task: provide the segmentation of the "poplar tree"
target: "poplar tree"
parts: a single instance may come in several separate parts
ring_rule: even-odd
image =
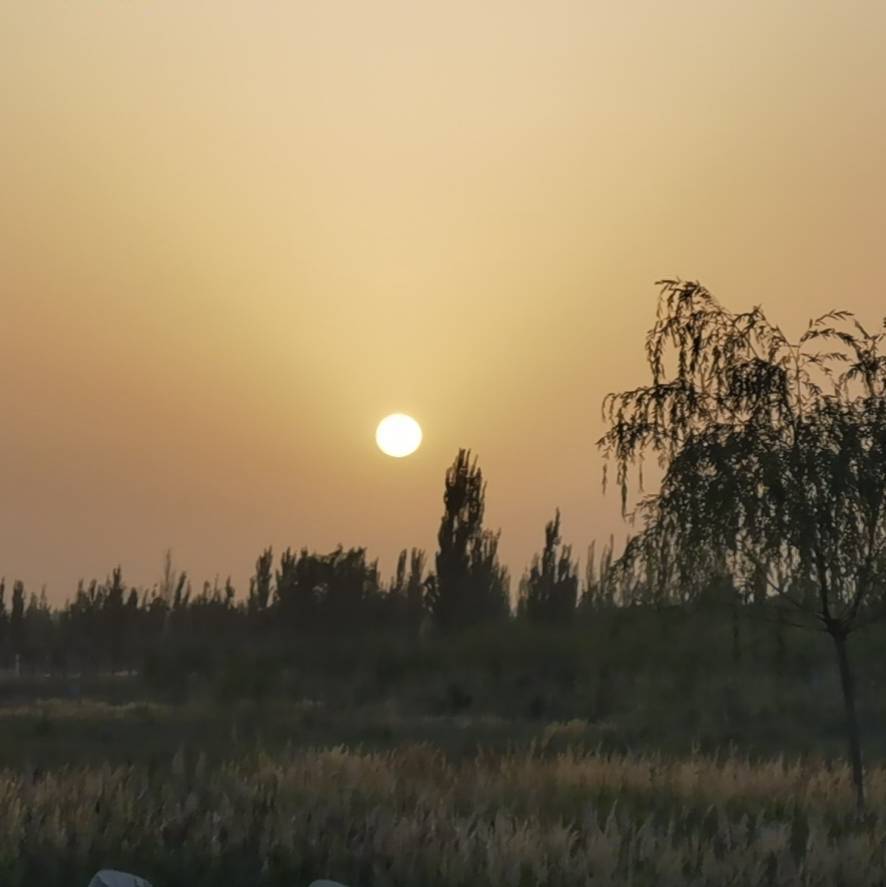
[[[486,486],[476,458],[472,458],[469,450],[460,449],[453,463],[446,472],[444,494],[444,512],[439,529],[435,580],[429,587],[427,596],[430,612],[437,626],[444,631],[460,629],[476,623],[504,618],[510,613],[508,572],[500,563],[498,557],[499,535],[483,529]]]
[[[571,546],[561,546],[560,525],[561,521],[559,509],[557,509],[554,518],[545,525],[545,544],[541,554],[535,556],[522,584],[520,606],[521,614],[533,622],[568,623],[574,617],[578,594],[578,581],[577,566],[572,559]]]

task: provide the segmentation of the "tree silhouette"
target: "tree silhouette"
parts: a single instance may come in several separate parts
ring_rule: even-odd
[[[579,604],[580,609],[586,611],[601,607],[612,607],[616,602],[616,584],[614,580],[613,564],[614,550],[614,536],[610,536],[608,544],[604,545],[599,556],[599,562],[597,556],[596,541],[588,545],[585,569],[585,578],[584,587]]]
[[[124,651],[124,647],[126,639],[125,624],[125,586],[122,573],[122,568],[118,566],[112,571],[112,575],[106,584],[102,612],[104,624],[102,634],[109,654],[112,671],[121,667]]]
[[[319,559],[326,573],[320,592],[321,596],[320,605],[323,622],[328,628],[351,630],[362,625],[380,591],[378,561],[368,561],[365,547],[345,549],[340,545],[335,551]]]
[[[410,567],[405,586],[405,597],[407,625],[411,635],[418,631],[426,614],[426,607],[425,596],[427,588],[427,580],[425,576],[426,552],[420,549],[413,548],[410,553]]]
[[[536,555],[522,583],[519,609],[521,614],[533,622],[567,623],[574,617],[578,593],[577,565],[573,562],[571,546],[561,546],[560,527],[560,513],[558,508],[553,520],[547,523],[545,529],[545,546],[540,556]]]
[[[21,654],[25,643],[25,628],[24,624],[25,606],[25,591],[24,584],[20,581],[16,581],[13,585],[10,619],[10,635],[14,654]]]
[[[426,613],[425,595],[428,588],[428,580],[425,576],[426,553],[420,549],[414,548],[410,551],[404,549],[399,553],[395,574],[388,589],[388,596],[391,606],[395,609],[396,617],[405,628],[408,635],[414,637],[418,632]]]
[[[345,549],[341,546],[326,555],[309,552],[304,548],[297,556],[289,548],[281,554],[280,567],[276,576],[276,597],[274,604],[281,616],[284,625],[301,632],[322,628],[326,630],[351,630],[364,626],[380,597],[380,586],[377,562],[367,560],[365,548]]]
[[[507,571],[499,564],[497,555],[498,535],[484,530],[485,485],[481,471],[469,450],[461,449],[445,475],[444,512],[438,534],[438,551],[436,557],[436,577],[428,591],[429,608],[437,626],[445,631],[463,628],[472,623],[500,617],[509,611]]]
[[[256,562],[255,573],[250,582],[248,605],[249,612],[253,614],[263,612],[267,609],[271,596],[273,577],[273,549],[269,547],[262,552]]]
[[[6,655],[7,651],[7,645],[9,634],[9,615],[6,608],[5,595],[6,587],[4,578],[0,578],[0,648]]]
[[[492,622],[504,620],[510,615],[510,578],[508,569],[500,563],[498,555],[500,532],[485,530],[473,539],[470,553],[467,586],[468,591],[467,598],[469,602],[465,614],[471,622]]]
[[[325,579],[323,567],[317,559],[309,558],[307,551],[303,549],[299,557],[288,548],[281,554],[279,569],[276,574],[275,595],[275,603],[285,624],[290,628],[303,629],[316,625],[319,602],[319,592]]]
[[[633,550],[664,566],[658,584],[688,582],[724,557],[738,584],[758,589],[764,580],[769,593],[794,610],[793,624],[823,629],[833,641],[844,701],[848,745],[859,812],[864,806],[864,779],[853,675],[846,644],[851,631],[882,615],[886,574],[886,359],[878,353],[885,333],[870,333],[847,312],[836,311],[814,320],[794,343],[758,307],[744,313],[727,312],[699,283],[662,280],[657,319],[646,339],[646,354],[652,377],[651,385],[607,396],[603,409],[611,427],[598,444],[615,463],[625,511],[631,470],[648,451],[657,455],[664,473],[659,493],[643,498],[638,509],[646,529]]]

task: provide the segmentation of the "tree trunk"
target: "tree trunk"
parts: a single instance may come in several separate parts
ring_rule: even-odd
[[[775,638],[775,675],[776,697],[779,708],[783,705],[785,685],[785,672],[787,657],[787,648],[783,607],[779,605],[776,611]]]
[[[732,603],[732,656],[734,664],[738,665],[741,660],[741,647],[739,603],[736,598]]]
[[[848,657],[847,644],[847,636],[842,632],[832,633],[836,650],[841,680],[842,690],[845,708],[847,735],[849,746],[849,753],[852,770],[853,783],[855,788],[857,812],[859,816],[863,814],[865,802],[864,793],[864,779],[860,736],[856,706],[854,677]]]

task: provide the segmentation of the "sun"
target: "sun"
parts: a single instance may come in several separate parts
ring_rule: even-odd
[[[380,450],[387,455],[397,458],[402,458],[412,454],[420,447],[422,440],[422,431],[417,421],[409,416],[401,413],[397,413],[388,416],[381,421],[376,432],[376,441]]]

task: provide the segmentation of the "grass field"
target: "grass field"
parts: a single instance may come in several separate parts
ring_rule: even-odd
[[[807,756],[804,760],[748,759],[731,750],[714,755],[607,751],[601,744],[601,726],[579,721],[548,725],[477,716],[408,718],[383,709],[333,715],[311,704],[277,706],[272,712],[249,708],[175,707],[146,703],[47,702],[3,709],[0,719],[7,759],[0,775],[0,884],[83,885],[98,867],[113,866],[144,873],[159,887],[226,885],[233,887],[296,887],[324,875],[355,885],[499,885],[813,885],[876,885],[886,883],[886,767],[869,769],[871,812],[863,823],[854,820],[848,771],[842,764]]]
[[[846,768],[842,703],[828,648],[817,636],[789,635],[791,655],[780,672],[772,667],[771,625],[745,627],[740,662],[733,659],[728,628],[675,615],[665,626],[628,611],[581,632],[480,634],[429,647],[364,642],[364,646],[299,644],[289,661],[247,648],[201,672],[188,670],[170,653],[167,670],[148,676],[0,676],[0,887],[82,887],[99,867],[116,867],[144,874],[158,887],[301,887],[317,877],[335,877],[354,887],[528,887],[532,885],[736,885],[843,885],[886,885],[886,713],[881,634],[860,635],[855,646],[869,786],[869,815],[857,822]]]

